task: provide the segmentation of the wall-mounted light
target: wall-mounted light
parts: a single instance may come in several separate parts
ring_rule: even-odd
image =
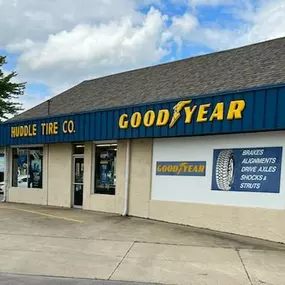
[[[104,147],[117,146],[117,144],[98,144],[95,146],[100,147]]]

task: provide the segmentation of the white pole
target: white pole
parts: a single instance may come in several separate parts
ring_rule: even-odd
[[[124,186],[125,194],[124,211],[122,215],[125,216],[129,215],[128,214],[129,196],[129,177],[130,155],[130,151],[131,147],[130,144],[130,140],[127,140],[126,158],[125,175],[125,188]]]

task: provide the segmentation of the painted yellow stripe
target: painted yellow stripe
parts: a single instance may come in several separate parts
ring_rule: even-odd
[[[84,223],[84,221],[71,218],[55,215],[45,213],[36,211],[29,210],[17,208],[8,208],[6,209],[11,209],[24,212],[35,214],[39,215],[53,218],[60,219],[68,221],[80,223]]]

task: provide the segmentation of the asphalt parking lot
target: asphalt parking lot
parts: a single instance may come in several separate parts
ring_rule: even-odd
[[[49,283],[49,279],[40,280],[44,276],[54,278],[60,277],[71,278],[75,282],[78,278],[79,283],[74,284],[97,284],[94,279],[121,282],[132,281],[164,284],[207,285],[239,285],[258,285],[263,284],[284,285],[285,275],[285,246],[270,242],[184,226],[136,218],[126,218],[115,215],[71,209],[64,209],[26,205],[1,203],[0,208],[1,225],[0,232],[0,284],[5,284],[2,278],[12,278],[14,283],[7,284],[26,284],[17,282],[17,278],[28,284],[58,284],[62,283]],[[37,276],[37,279],[30,280],[20,275]],[[82,283],[82,278],[89,281]]]

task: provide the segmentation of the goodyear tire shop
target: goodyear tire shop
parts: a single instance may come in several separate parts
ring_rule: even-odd
[[[83,209],[128,215],[194,226],[281,242],[285,242],[285,160],[284,156],[285,138],[285,38],[275,40],[145,68],[85,81],[0,125],[0,152],[3,161],[5,196],[7,202],[36,204],[63,207],[79,207]]]

